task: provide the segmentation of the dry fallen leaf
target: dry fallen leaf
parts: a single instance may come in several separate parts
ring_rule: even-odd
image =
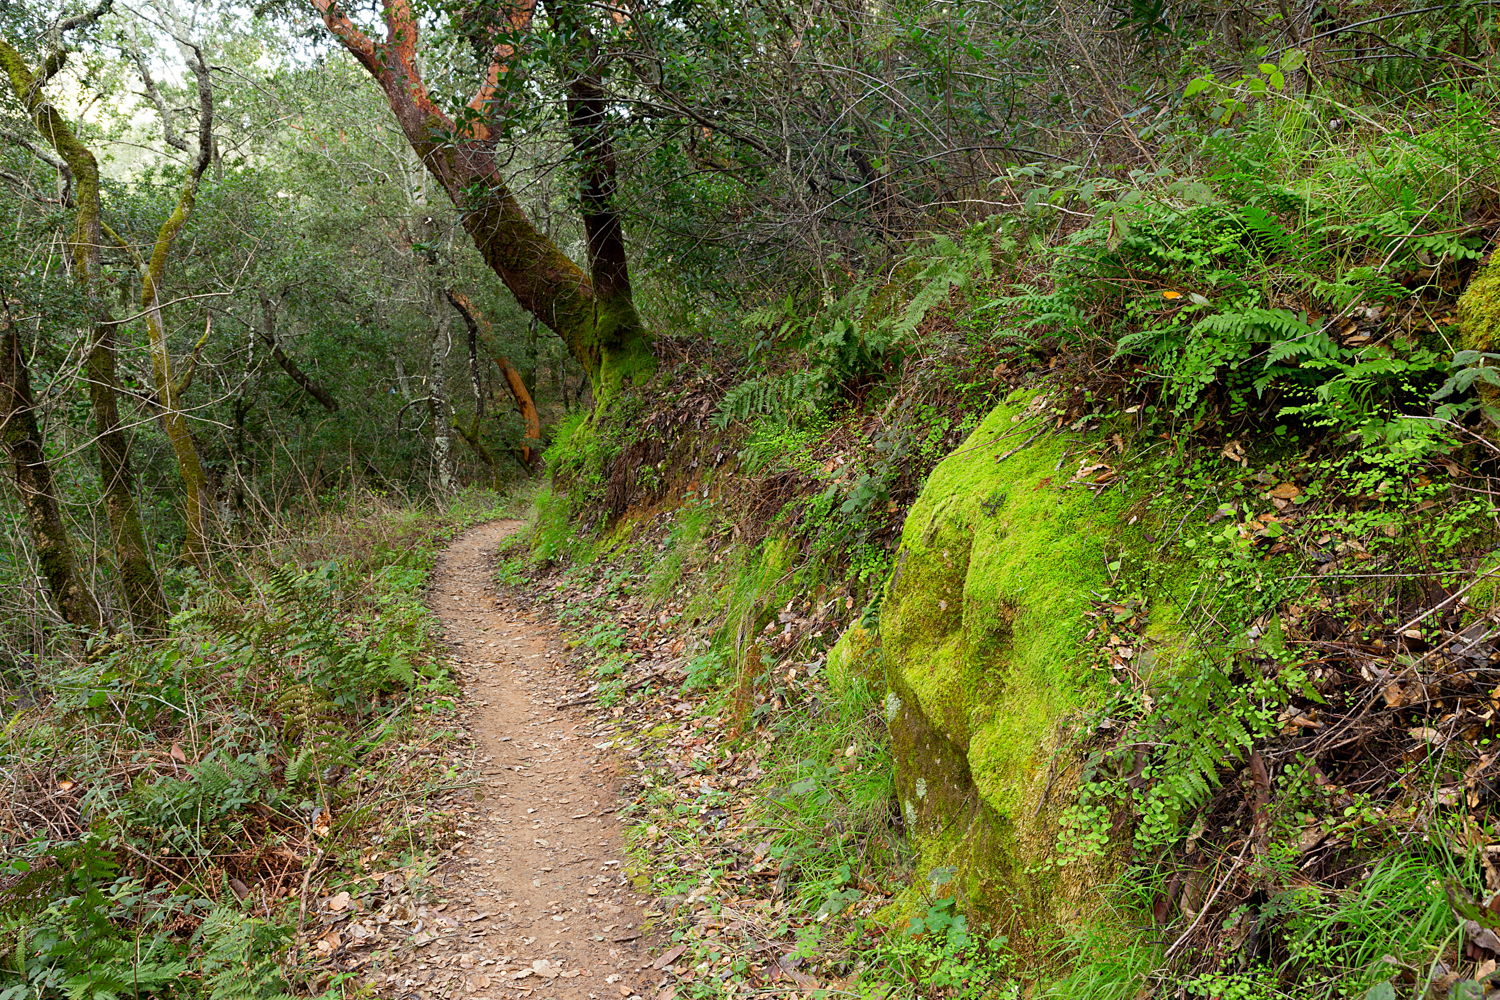
[[[320,807],[314,810],[311,823],[312,831],[316,836],[327,837],[331,831],[331,815],[329,810]]]
[[[664,968],[685,952],[685,945],[679,944],[665,953],[656,960],[652,967],[659,970]]]
[[[1500,953],[1500,939],[1494,932],[1475,921],[1465,921],[1465,929],[1468,939],[1471,944],[1485,949],[1495,953]]]

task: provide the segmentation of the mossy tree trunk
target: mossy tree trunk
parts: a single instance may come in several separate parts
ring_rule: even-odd
[[[102,294],[100,177],[96,158],[43,93],[43,86],[66,62],[66,52],[60,45],[34,73],[11,44],[0,38],[0,60],[14,92],[44,138],[69,166],[75,185],[76,222],[72,250],[74,278],[86,297],[89,336],[86,365],[104,504],[109,523],[112,548],[123,593],[133,626],[141,635],[160,635],[168,607],[150,556],[134,495],[128,445],[118,410],[114,338],[116,323],[109,316]],[[104,12],[103,5],[90,13],[95,18]]]
[[[486,262],[525,309],[560,337],[593,381],[596,400],[606,401],[631,377],[655,367],[650,342],[631,297],[621,228],[612,203],[614,168],[607,141],[607,119],[590,105],[570,114],[570,126],[585,133],[574,145],[585,158],[583,200],[591,266],[588,275],[530,221],[502,176],[494,154],[495,138],[487,124],[514,51],[510,40],[531,25],[532,0],[521,0],[491,27],[478,30],[476,46],[487,48],[489,59],[483,82],[458,123],[431,100],[417,66],[418,16],[409,0],[389,0],[382,6],[387,39],[374,41],[349,19],[336,0],[312,0],[330,30],[378,82],[411,148],[458,208],[463,225]]]
[[[157,403],[161,409],[162,424],[172,446],[184,487],[183,510],[185,528],[184,559],[206,571],[209,565],[209,545],[214,517],[214,498],[180,399],[191,381],[198,350],[206,343],[206,330],[181,378],[175,377],[160,292],[172,246],[194,210],[202,176],[212,160],[213,95],[210,73],[200,48],[179,37],[186,61],[196,78],[199,103],[199,125],[195,144],[175,134],[172,118],[153,81],[145,57],[136,52],[136,62],[148,96],[159,108],[167,144],[194,154],[175,207],[159,229],[149,260],[141,263],[141,305],[147,329]]]
[[[42,574],[65,621],[89,630],[100,628],[102,621],[98,602],[78,573],[69,536],[44,451],[23,347],[17,327],[5,316],[0,318],[0,439],[13,464],[14,475]]]
[[[134,477],[129,458],[128,443],[119,415],[116,387],[115,322],[101,315],[93,328],[87,367],[104,503],[110,530],[111,543],[123,593],[134,629],[145,637],[159,636],[163,631],[168,608],[148,548],[134,493]]]

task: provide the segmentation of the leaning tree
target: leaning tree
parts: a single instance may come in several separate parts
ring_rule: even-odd
[[[608,104],[602,81],[606,58],[590,25],[591,13],[574,0],[554,0],[544,5],[540,22],[534,0],[511,0],[477,10],[458,7],[427,11],[449,20],[480,58],[474,96],[459,110],[444,110],[423,80],[419,48],[422,12],[409,0],[384,0],[379,18],[383,39],[362,27],[337,0],[311,0],[328,28],[378,83],[407,141],[458,210],[463,225],[485,261],[527,311],[556,333],[589,375],[598,401],[607,401],[625,381],[654,367],[650,335],[638,315],[632,294],[625,236],[615,201],[616,171]],[[564,254],[524,211],[502,171],[508,142],[503,122],[509,102],[534,98],[536,90],[511,85],[511,72],[520,46],[544,32],[558,57],[554,62],[567,131],[579,172],[579,208],[585,237],[586,269]]]

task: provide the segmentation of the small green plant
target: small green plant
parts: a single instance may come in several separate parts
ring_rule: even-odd
[[[1135,857],[1145,859],[1174,844],[1186,833],[1185,823],[1223,782],[1226,768],[1241,761],[1256,739],[1275,729],[1277,710],[1294,694],[1308,694],[1307,673],[1294,664],[1267,671],[1260,664],[1236,666],[1233,659],[1208,655],[1178,667],[1176,674],[1149,693],[1126,692],[1107,702],[1101,718],[1130,721],[1127,738],[1087,754],[1076,800],[1064,813],[1053,864],[1062,865],[1102,855],[1108,845],[1111,816],[1123,808],[1133,821]]]
[[[878,957],[912,982],[920,982],[925,991],[939,990],[941,996],[974,1000],[993,997],[1014,998],[1020,995],[1021,985],[1013,980],[1014,960],[1004,935],[982,942],[971,933],[966,916],[960,911],[955,896],[943,895],[929,901],[924,911],[909,921],[905,928],[889,932],[878,945]],[[930,874],[927,881],[934,891],[951,882],[954,870],[941,867]]]
[[[500,562],[497,567],[494,576],[495,581],[504,586],[520,586],[526,583],[528,579],[525,573],[525,567],[524,560],[519,557],[512,557]]]

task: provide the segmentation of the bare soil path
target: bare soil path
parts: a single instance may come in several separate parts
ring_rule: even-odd
[[[466,722],[472,733],[483,795],[470,822],[468,842],[435,874],[436,889],[449,904],[442,909],[451,930],[425,949],[424,971],[411,991],[423,996],[527,997],[536,1000],[618,1000],[648,994],[641,920],[647,901],[631,892],[616,809],[619,803],[616,770],[603,747],[611,735],[589,717],[586,707],[558,708],[580,684],[568,666],[561,640],[532,612],[497,602],[492,581],[496,549],[521,523],[500,520],[465,532],[438,558],[431,597],[463,680]]]

